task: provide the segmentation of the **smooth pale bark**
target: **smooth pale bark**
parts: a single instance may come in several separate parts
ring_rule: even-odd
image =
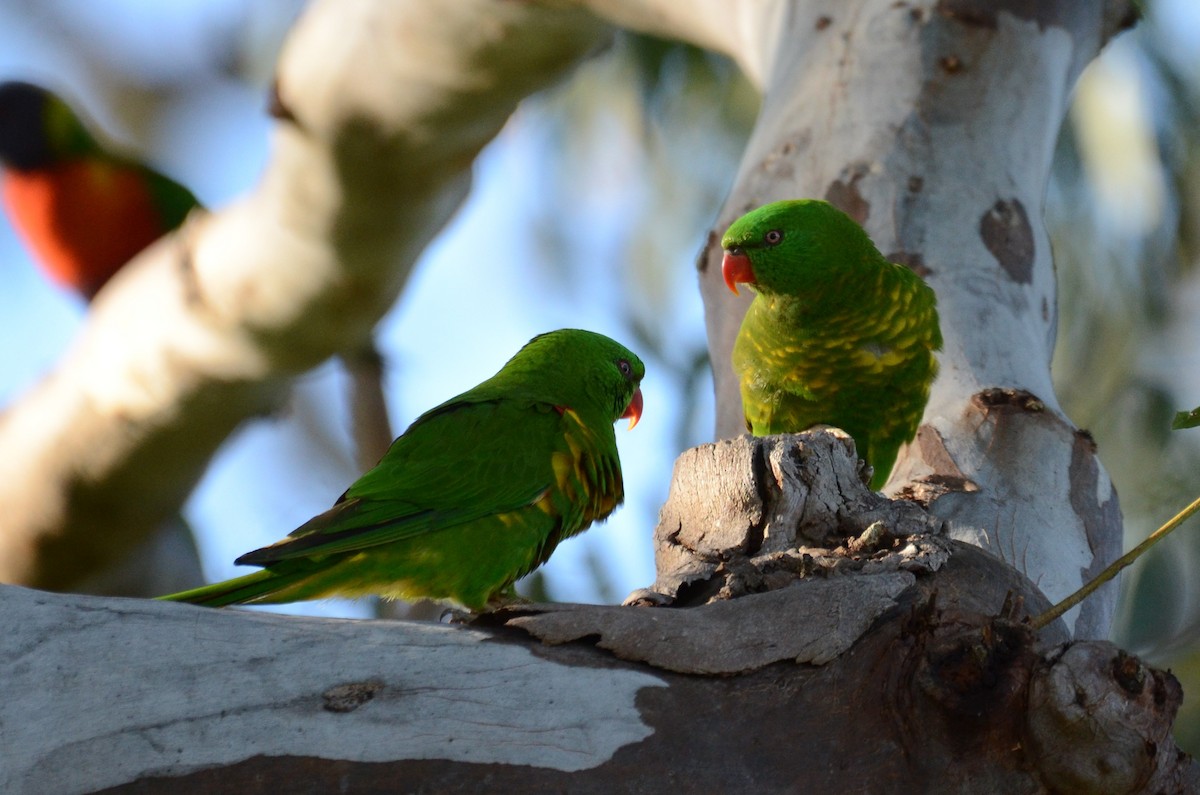
[[[735,61],[756,86],[764,85],[776,48],[785,44],[787,40],[779,35],[783,20],[792,14],[797,3],[786,0],[691,0],[685,3],[674,0],[576,0],[577,5],[591,9],[597,15],[623,27],[653,36],[684,41],[695,46],[720,53]]]
[[[0,790],[13,793],[156,792],[502,791],[641,792],[779,791],[912,793],[1193,791],[1200,767],[1175,747],[1169,731],[1182,694],[1176,680],[1105,643],[1063,644],[1068,633],[1058,622],[1035,635],[1021,619],[1049,605],[1023,575],[974,547],[944,538],[942,523],[909,502],[891,502],[868,491],[844,440],[827,433],[711,444],[683,455],[655,540],[687,571],[663,565],[655,590],[638,593],[637,601],[675,607],[529,605],[479,618],[470,628],[415,622],[337,621],[266,615],[145,601],[61,595],[0,586]],[[810,539],[843,537],[848,528],[866,528],[842,547],[825,548]],[[777,536],[794,529],[797,517],[801,534],[784,545]]]
[[[782,16],[763,9],[779,38],[765,69],[763,106],[734,186],[699,263],[716,385],[719,438],[742,432],[740,396],[728,359],[749,295],[738,300],[728,293],[720,274],[720,232],[751,207],[787,197],[826,198],[863,223],[883,254],[920,272],[936,290],[945,343],[937,382],[915,443],[903,450],[887,489],[926,500],[952,526],[952,535],[998,555],[1025,573],[1055,602],[1071,593],[1120,553],[1122,527],[1116,495],[1089,438],[1070,424],[1055,401],[1049,367],[1055,332],[1055,285],[1050,247],[1042,221],[1042,206],[1054,145],[1073,82],[1128,12],[1125,3],[1064,0],[1037,3],[960,0],[904,4],[883,0],[828,1],[790,4]],[[1078,637],[1107,637],[1117,595],[1113,584],[1067,615]]]
[[[556,80],[609,37],[610,28],[583,10],[490,0],[432,4],[421,0],[329,0],[310,7],[294,29],[279,62],[273,111],[278,119],[268,167],[254,190],[230,206],[190,219],[181,230],[137,257],[99,297],[70,353],[46,379],[0,416],[0,581],[56,589],[70,587],[117,559],[177,511],[218,446],[241,420],[279,408],[291,378],[336,353],[363,349],[376,322],[393,303],[418,255],[458,207],[470,186],[472,161],[524,96]]]

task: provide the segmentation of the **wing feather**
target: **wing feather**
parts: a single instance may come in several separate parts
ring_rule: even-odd
[[[485,516],[515,510],[535,503],[555,482],[552,453],[567,450],[561,413],[548,403],[498,399],[445,404],[419,418],[390,448],[378,465],[355,482],[331,509],[311,519],[280,542],[242,555],[236,562],[263,565],[293,558],[319,556],[360,550],[466,523]]]

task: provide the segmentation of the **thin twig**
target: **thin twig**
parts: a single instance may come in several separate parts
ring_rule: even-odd
[[[1134,548],[1108,566],[1098,575],[1078,590],[1042,614],[1032,619],[1031,626],[1035,631],[1041,629],[1081,602],[1094,591],[1106,582],[1112,579],[1123,569],[1132,563],[1154,544],[1168,534],[1200,508],[1200,498],[1197,498]]]

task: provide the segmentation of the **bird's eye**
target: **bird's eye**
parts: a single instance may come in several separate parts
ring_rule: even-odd
[[[630,378],[632,374],[632,368],[630,364],[627,360],[622,359],[617,362],[618,368],[624,377]]]
[[[781,242],[783,235],[782,231],[777,229],[772,229],[765,233],[764,238],[764,242],[769,245],[774,246]]]

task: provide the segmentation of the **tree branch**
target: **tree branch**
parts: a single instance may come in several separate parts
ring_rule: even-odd
[[[891,503],[867,492],[845,439],[826,433],[712,444],[683,456],[656,536],[662,546],[684,541],[719,590],[690,581],[692,607],[533,605],[480,617],[469,628],[414,622],[331,621],[142,601],[56,595],[0,586],[0,664],[6,672],[5,698],[0,699],[0,790],[77,794],[107,787],[130,791],[213,792],[379,791],[418,782],[424,789],[625,792],[787,791],[844,792],[848,779],[878,792],[1101,792],[1188,791],[1200,782],[1197,764],[1175,747],[1169,732],[1182,695],[1176,680],[1105,643],[1070,643],[1060,622],[1035,635],[1022,621],[1023,603],[1040,612],[1047,602],[1021,573],[972,546],[945,540],[917,506]],[[717,532],[702,546],[695,533],[711,516],[697,490],[726,505],[731,532]],[[787,532],[829,540],[799,548],[778,539]],[[757,451],[777,464],[742,469]],[[922,545],[951,551],[945,556],[921,555]],[[778,540],[751,550],[746,537]],[[841,533],[864,525],[869,530],[847,540]],[[739,505],[744,483],[756,496]],[[675,580],[660,567],[659,583]]]
[[[684,4],[673,0],[574,0],[581,6],[618,26],[651,36],[682,41],[697,47],[720,53],[735,61],[756,86],[762,86],[776,50],[783,41],[780,35],[783,18],[793,12],[796,3],[785,0],[693,0]]]

